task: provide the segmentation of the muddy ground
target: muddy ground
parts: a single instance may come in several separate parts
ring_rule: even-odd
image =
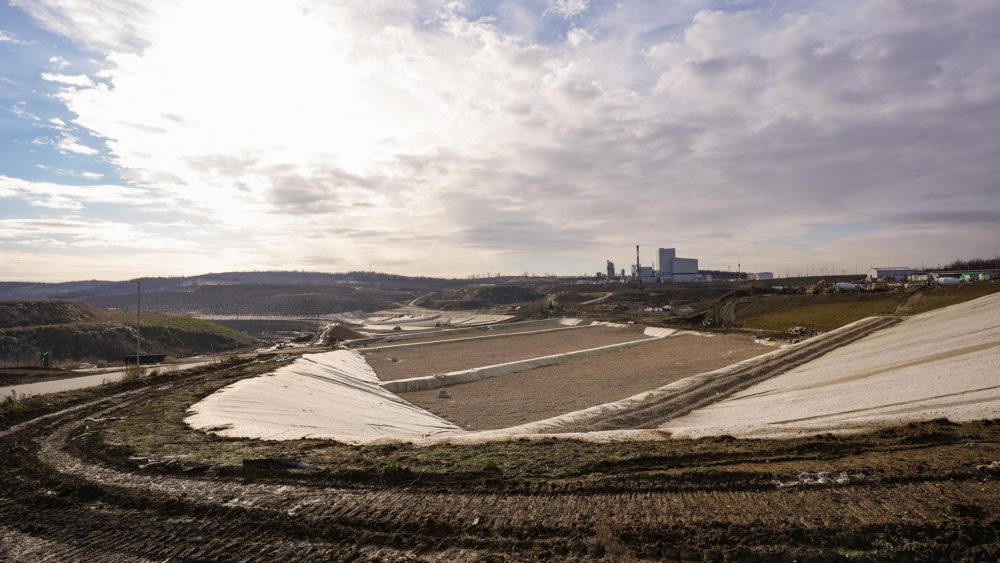
[[[436,374],[580,350],[646,338],[640,329],[634,328],[629,329],[598,326],[554,332],[416,346],[406,346],[375,351],[360,350],[381,380],[385,381]]]
[[[712,337],[680,335],[590,358],[445,388],[448,398],[440,398],[441,389],[400,394],[408,401],[471,430],[498,429],[540,420],[596,405],[621,399],[662,386],[688,376],[713,370],[775,349],[753,343],[753,337],[742,335],[721,335]]]
[[[27,406],[26,423],[0,431],[0,560],[15,561],[173,561],[376,560],[453,561],[592,560],[889,561],[994,560],[1000,557],[1000,462],[1000,422],[953,424],[943,421],[909,425],[858,436],[820,436],[783,441],[746,441],[723,438],[642,443],[597,444],[566,440],[520,441],[474,446],[419,447],[400,445],[352,447],[326,441],[276,442],[218,439],[186,428],[181,422],[188,404],[226,384],[274,366],[252,364],[160,378],[129,389],[112,387],[65,411],[61,396]],[[844,482],[822,482],[816,472],[827,472]]]

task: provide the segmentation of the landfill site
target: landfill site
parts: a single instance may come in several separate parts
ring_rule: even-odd
[[[430,307],[441,293],[378,311],[335,314],[314,337],[166,372],[4,402],[0,489],[0,559],[20,561],[525,560],[992,560],[1000,558],[1000,296],[997,280],[900,293],[891,303],[880,295],[777,295],[765,291],[675,288],[669,305],[651,288],[536,288],[543,301],[459,310]],[[784,334],[770,327],[800,319]]]

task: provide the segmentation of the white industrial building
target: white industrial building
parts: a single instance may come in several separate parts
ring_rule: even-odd
[[[660,248],[658,252],[659,266],[660,264],[659,277],[661,281],[696,281],[701,279],[698,272],[698,260],[693,258],[677,258],[675,248]]]
[[[758,280],[771,280],[775,278],[773,272],[759,272],[751,275],[751,279]]]
[[[867,277],[868,280],[891,280],[899,282],[905,282],[907,278],[913,274],[913,270],[907,267],[875,267],[868,270]]]

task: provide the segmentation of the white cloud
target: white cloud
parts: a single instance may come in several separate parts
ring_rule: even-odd
[[[47,28],[81,43],[88,48],[100,51],[133,51],[144,47],[142,40],[151,17],[153,3],[140,0],[54,0],[50,1],[28,0],[10,0],[11,4],[25,11]],[[155,3],[164,8],[169,5],[170,1]]]
[[[147,190],[111,185],[77,186],[43,182],[34,182],[10,177],[0,174],[0,197],[23,199],[32,205],[44,207],[46,202],[52,201],[61,202],[74,202],[71,207],[79,209],[86,205],[105,203],[137,205],[142,205],[161,200],[160,196]],[[51,167],[39,166],[46,170]]]
[[[567,34],[567,43],[574,47],[578,47],[581,45],[594,39],[593,35],[585,29],[574,27]]]
[[[88,219],[49,218],[51,219],[0,219],[0,241],[8,241],[33,244],[42,244],[47,247],[82,248],[100,247],[123,248],[136,248],[147,250],[175,251],[193,249],[189,243],[167,236],[145,231],[133,224],[111,221]]]
[[[150,2],[50,0],[23,7],[43,24],[104,54],[108,63],[98,84],[73,76],[58,97],[74,115],[73,122],[103,140],[123,179],[173,198],[163,207],[203,216],[205,223],[242,235],[231,253],[251,268],[269,264],[337,269],[388,263],[407,273],[464,273],[470,270],[524,270],[529,265],[621,257],[634,242],[676,246],[711,268],[739,262],[760,270],[878,258],[875,251],[821,233],[841,225],[870,224],[887,231],[867,236],[890,245],[900,262],[916,260],[939,232],[912,228],[930,210],[998,209],[995,188],[1000,117],[1000,39],[988,31],[1000,24],[1000,6],[978,2],[942,2],[944,11],[894,1],[854,0],[782,7],[776,13],[699,11],[696,2],[588,6],[586,2],[551,2],[547,13],[574,20],[564,42],[534,43],[532,32],[502,31],[508,22],[487,18],[469,21],[458,6],[380,2]],[[957,245],[948,257],[992,252],[982,222],[956,221],[949,235]],[[67,135],[59,148],[89,155],[98,152]],[[527,26],[569,25],[535,13]],[[906,211],[889,227],[886,209]],[[98,14],[109,19],[107,27],[88,25]]]
[[[0,43],[7,43],[23,45],[29,44],[29,42],[19,39],[13,34],[4,30],[0,30]]]
[[[104,178],[104,174],[97,173],[91,172],[82,172],[79,176],[92,180],[99,180]]]
[[[59,117],[47,119],[50,127],[59,131],[68,131],[69,128],[66,122]]]
[[[49,58],[49,63],[59,68],[64,68],[70,65],[68,61],[63,58],[59,56],[53,56]]]
[[[68,75],[56,73],[42,72],[41,77],[43,80],[65,84],[73,86],[86,87],[92,87],[95,83],[87,75]]]
[[[555,14],[567,19],[569,19],[584,13],[588,8],[588,0],[548,0],[548,7],[545,14]]]
[[[35,121],[40,121],[41,118],[29,111],[25,109],[26,105],[24,102],[19,102],[10,108],[10,111],[15,115],[20,118]]]
[[[86,145],[81,144],[78,138],[69,134],[63,134],[62,136],[56,145],[61,152],[66,153],[71,153],[89,156],[98,155],[99,151]]]

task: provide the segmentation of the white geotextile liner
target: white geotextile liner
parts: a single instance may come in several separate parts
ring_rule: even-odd
[[[895,326],[881,330],[777,377],[765,381],[730,398],[669,422],[663,428],[679,438],[723,434],[745,437],[781,436],[806,432],[845,431],[891,422],[946,417],[955,421],[1000,418],[1000,293],[912,317]]]
[[[485,339],[493,339],[514,337],[528,335],[534,335],[561,331],[578,330],[590,327],[590,325],[580,326],[562,327],[516,332],[505,332],[493,334],[488,333],[471,336],[458,336],[451,338],[411,343],[404,342],[398,343],[372,346],[368,346],[362,349],[367,352],[379,351],[389,349],[420,347],[433,346],[458,342],[469,341],[477,341]],[[434,333],[426,336],[435,336],[440,333]]]
[[[511,319],[513,315],[488,314],[469,312],[456,312],[428,311],[416,313],[398,313],[386,312],[373,314],[366,319],[363,329],[373,331],[392,331],[397,325],[402,330],[418,330],[432,328],[440,325],[457,326],[474,326],[498,323]]]
[[[679,332],[677,329],[664,328],[658,327],[644,327],[644,335],[655,337],[664,337],[671,336]]]
[[[452,328],[434,328],[420,327],[421,330],[402,334],[397,332],[390,334],[379,334],[378,336],[382,341],[387,342],[403,341],[409,339],[423,338],[451,333],[464,334],[469,333],[478,329],[482,329],[484,325],[477,325]],[[511,326],[530,325],[540,323],[548,322],[552,319],[542,319],[540,320],[521,321],[509,323],[505,322],[501,323],[489,323],[485,326],[490,327],[494,326],[506,328]]]
[[[283,440],[309,438],[323,438],[355,443],[363,443],[386,438],[410,439],[466,432],[458,426],[411,404],[381,387],[377,376],[361,355],[352,350],[339,350],[331,352],[306,355],[270,374],[239,381],[220,390],[192,406],[185,422],[195,429],[212,431],[221,436]]]

